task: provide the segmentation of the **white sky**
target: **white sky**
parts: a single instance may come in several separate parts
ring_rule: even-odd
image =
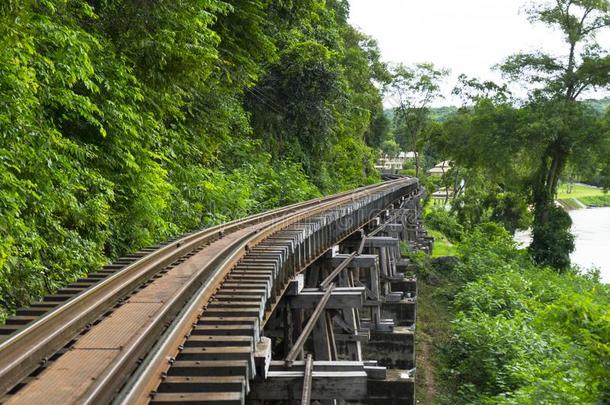
[[[449,96],[459,74],[464,73],[471,77],[496,80],[501,76],[490,68],[513,53],[541,49],[554,54],[564,54],[561,34],[541,24],[533,25],[529,23],[523,9],[530,2],[522,0],[350,0],[350,22],[365,33],[377,39],[384,61],[410,64],[422,62],[432,62],[438,67],[450,68],[451,74],[445,86],[445,94]],[[610,33],[598,37],[598,42],[605,48],[610,47]],[[435,104],[439,105],[457,104],[458,100],[448,98]],[[386,100],[387,106],[392,106],[391,100]]]

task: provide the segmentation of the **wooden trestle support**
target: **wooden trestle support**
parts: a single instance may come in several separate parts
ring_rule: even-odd
[[[189,235],[166,245],[137,253],[134,261],[119,262],[80,280],[11,317],[0,330],[3,336],[0,372],[2,404],[72,403],[85,404],[115,403],[119,404],[266,405],[413,404],[414,400],[414,337],[417,291],[413,265],[400,255],[402,242],[411,249],[431,252],[433,241],[422,228],[420,202],[422,192],[417,179],[399,178],[377,185],[276,210]]]
[[[400,253],[400,243],[405,240],[412,249],[431,251],[432,241],[423,230],[420,215],[421,188],[414,182],[391,191],[359,198],[351,203],[293,223],[253,246],[231,271],[201,314],[160,383],[149,399],[152,404],[196,403],[201,404],[313,404],[328,405],[351,404],[414,404],[414,339],[416,282],[411,265]]]
[[[250,382],[246,403],[259,405],[278,404],[362,404],[405,405],[414,403],[415,352],[414,341],[417,290],[414,269],[408,259],[401,257],[400,242],[406,242],[410,248],[431,252],[433,239],[427,236],[420,218],[420,190],[413,195],[403,198],[389,209],[381,212],[371,221],[322,254],[302,272],[290,280],[283,296],[260,331],[261,335],[255,353],[256,375]]]

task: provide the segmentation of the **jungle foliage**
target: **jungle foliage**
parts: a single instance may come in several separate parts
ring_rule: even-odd
[[[535,2],[527,11],[530,21],[548,26],[563,40],[564,51],[552,54],[541,51],[511,55],[497,66],[510,84],[522,84],[525,97],[515,97],[507,85],[460,76],[453,93],[464,102],[460,108],[429,109],[426,102],[436,97],[445,72],[426,64],[408,68],[399,65],[393,71],[390,92],[399,106],[388,114],[393,124],[391,133],[395,137],[384,142],[384,151],[393,150],[393,142],[417,152],[415,174],[420,166],[427,169],[440,161],[451,160],[453,169],[440,180],[432,180],[433,190],[451,190],[451,206],[462,226],[468,230],[485,221],[499,221],[510,231],[532,227],[533,242],[528,250],[537,263],[564,270],[570,267],[569,255],[575,247],[570,232],[571,220],[565,212],[554,207],[560,179],[586,181],[606,189],[610,187],[610,113],[607,100],[586,100],[586,96],[595,91],[608,91],[610,84],[610,55],[607,46],[598,40],[598,34],[610,30],[610,2],[606,0],[558,0],[546,2]],[[412,102],[421,99],[425,102]]]
[[[554,206],[560,175],[599,179],[600,185],[608,187],[604,175],[610,154],[610,122],[608,113],[599,113],[587,103],[579,101],[531,100],[519,107],[507,94],[496,92],[492,95],[473,99],[473,104],[460,109],[445,121],[430,142],[444,157],[452,160],[454,167],[445,177],[444,183],[454,191],[452,206],[463,226],[469,228],[489,220],[501,222],[510,232],[532,226],[534,239],[529,251],[538,263],[552,266],[560,270],[569,268],[569,255],[573,249],[573,239],[569,231],[571,223],[568,214]],[[570,140],[559,141],[566,149],[566,162],[559,171],[552,191],[541,201],[540,166],[549,150],[550,144],[562,131],[568,132]],[[534,208],[530,215],[528,205]],[[461,188],[453,185],[466,184]]]
[[[374,83],[389,79],[374,41],[347,24],[347,0],[270,1],[266,0],[181,0],[150,2],[129,0],[9,0],[0,3],[0,298],[4,314],[79,277],[118,256],[184,232],[289,203],[378,181],[372,150],[385,128],[380,92]]]
[[[509,232],[496,224],[488,223],[479,226],[465,236],[458,247],[460,262],[454,270],[454,283],[463,285],[451,299],[455,316],[451,328],[451,335],[444,349],[446,368],[441,372],[447,380],[448,403],[509,404],[571,403],[587,404],[606,403],[610,398],[610,345],[610,287],[599,281],[597,272],[580,273],[577,269],[559,273],[550,268],[535,265],[524,250],[517,250]]]
[[[592,162],[598,170],[604,172],[610,167],[609,152],[610,142],[608,116],[579,99],[583,93],[593,89],[607,89],[610,84],[610,53],[598,41],[596,35],[610,27],[610,2],[606,0],[558,0],[554,2],[534,4],[528,13],[530,20],[549,26],[561,34],[565,48],[564,54],[559,56],[544,52],[520,53],[508,57],[499,67],[508,79],[526,84],[529,96],[521,109],[513,108],[504,89],[485,85],[478,87],[494,96],[476,99],[478,109],[484,113],[474,124],[481,130],[488,131],[489,136],[477,136],[469,143],[480,142],[479,148],[486,148],[486,154],[477,158],[488,163],[493,159],[498,159],[492,169],[513,171],[504,174],[525,181],[528,202],[533,205],[533,241],[529,249],[532,256],[538,263],[565,270],[569,265],[569,253],[574,249],[573,238],[569,231],[571,224],[569,216],[554,205],[560,178],[570,166],[591,171]],[[513,160],[511,165],[508,156]]]

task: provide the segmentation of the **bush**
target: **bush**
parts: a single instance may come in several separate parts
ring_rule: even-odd
[[[542,362],[552,351],[543,338],[520,317],[513,319],[490,315],[484,312],[476,311],[470,314],[460,313],[452,323],[453,334],[445,353],[448,359],[448,368],[445,372],[455,385],[458,403],[482,403],[485,397],[492,397],[515,390],[524,383],[523,378],[515,372],[515,368],[531,362]]]
[[[428,227],[444,234],[450,241],[455,242],[461,240],[463,233],[463,227],[458,222],[454,215],[449,212],[442,209],[432,209],[425,214],[425,222]]]
[[[11,312],[131,251],[219,222],[319,195],[378,182],[372,140],[385,138],[386,127],[376,125],[383,116],[382,96],[376,86],[387,74],[373,42],[348,24],[344,2],[277,2],[254,0],[245,2],[214,0],[124,1],[49,0],[29,1],[3,0],[0,9],[0,321]]]
[[[573,269],[559,274],[552,269],[535,266],[524,251],[518,250],[507,231],[495,224],[483,224],[465,236],[458,247],[462,259],[455,274],[464,285],[454,296],[453,304],[456,314],[452,327],[452,337],[444,349],[446,387],[450,390],[448,403],[505,404],[574,403],[582,404],[607,403],[610,377],[610,286],[601,283],[594,272],[583,274]]]
[[[415,169],[411,168],[409,169],[403,169],[399,171],[399,174],[408,176],[413,177],[415,177],[416,172]]]
[[[527,229],[531,223],[531,215],[528,210],[528,206],[524,198],[515,193],[509,192],[502,192],[494,195],[487,203],[492,206],[491,220],[501,224],[513,235],[517,229]]]
[[[529,247],[529,251],[535,261],[542,266],[550,266],[559,270],[566,270],[570,265],[570,255],[574,250],[574,237],[570,232],[572,221],[568,213],[562,209],[553,205],[544,207],[545,211],[534,214],[538,217],[546,216],[546,220],[542,221],[535,221],[532,231],[533,241]]]
[[[527,298],[533,294],[531,290],[532,284],[522,275],[509,270],[505,272],[485,275],[479,279],[468,284],[459,292],[455,298],[455,307],[461,311],[474,315],[484,313],[493,316],[501,315],[507,318],[514,318],[517,313],[527,307]]]
[[[428,280],[434,273],[434,269],[432,265],[431,257],[423,251],[415,250],[411,250],[407,242],[401,242],[401,255],[408,258],[416,267],[417,276],[424,280]]]
[[[532,265],[530,259],[524,251],[517,249],[516,243],[508,232],[501,226],[494,223],[485,223],[478,226],[471,232],[465,235],[462,241],[458,246],[458,251],[461,258],[461,265],[455,270],[460,273],[463,282],[467,282],[476,280],[490,273],[494,273],[509,270],[515,268],[526,268]]]

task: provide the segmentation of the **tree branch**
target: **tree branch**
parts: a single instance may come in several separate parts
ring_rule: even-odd
[[[575,100],[590,84],[589,82],[585,81],[578,89],[575,93],[573,97],[573,100]]]

